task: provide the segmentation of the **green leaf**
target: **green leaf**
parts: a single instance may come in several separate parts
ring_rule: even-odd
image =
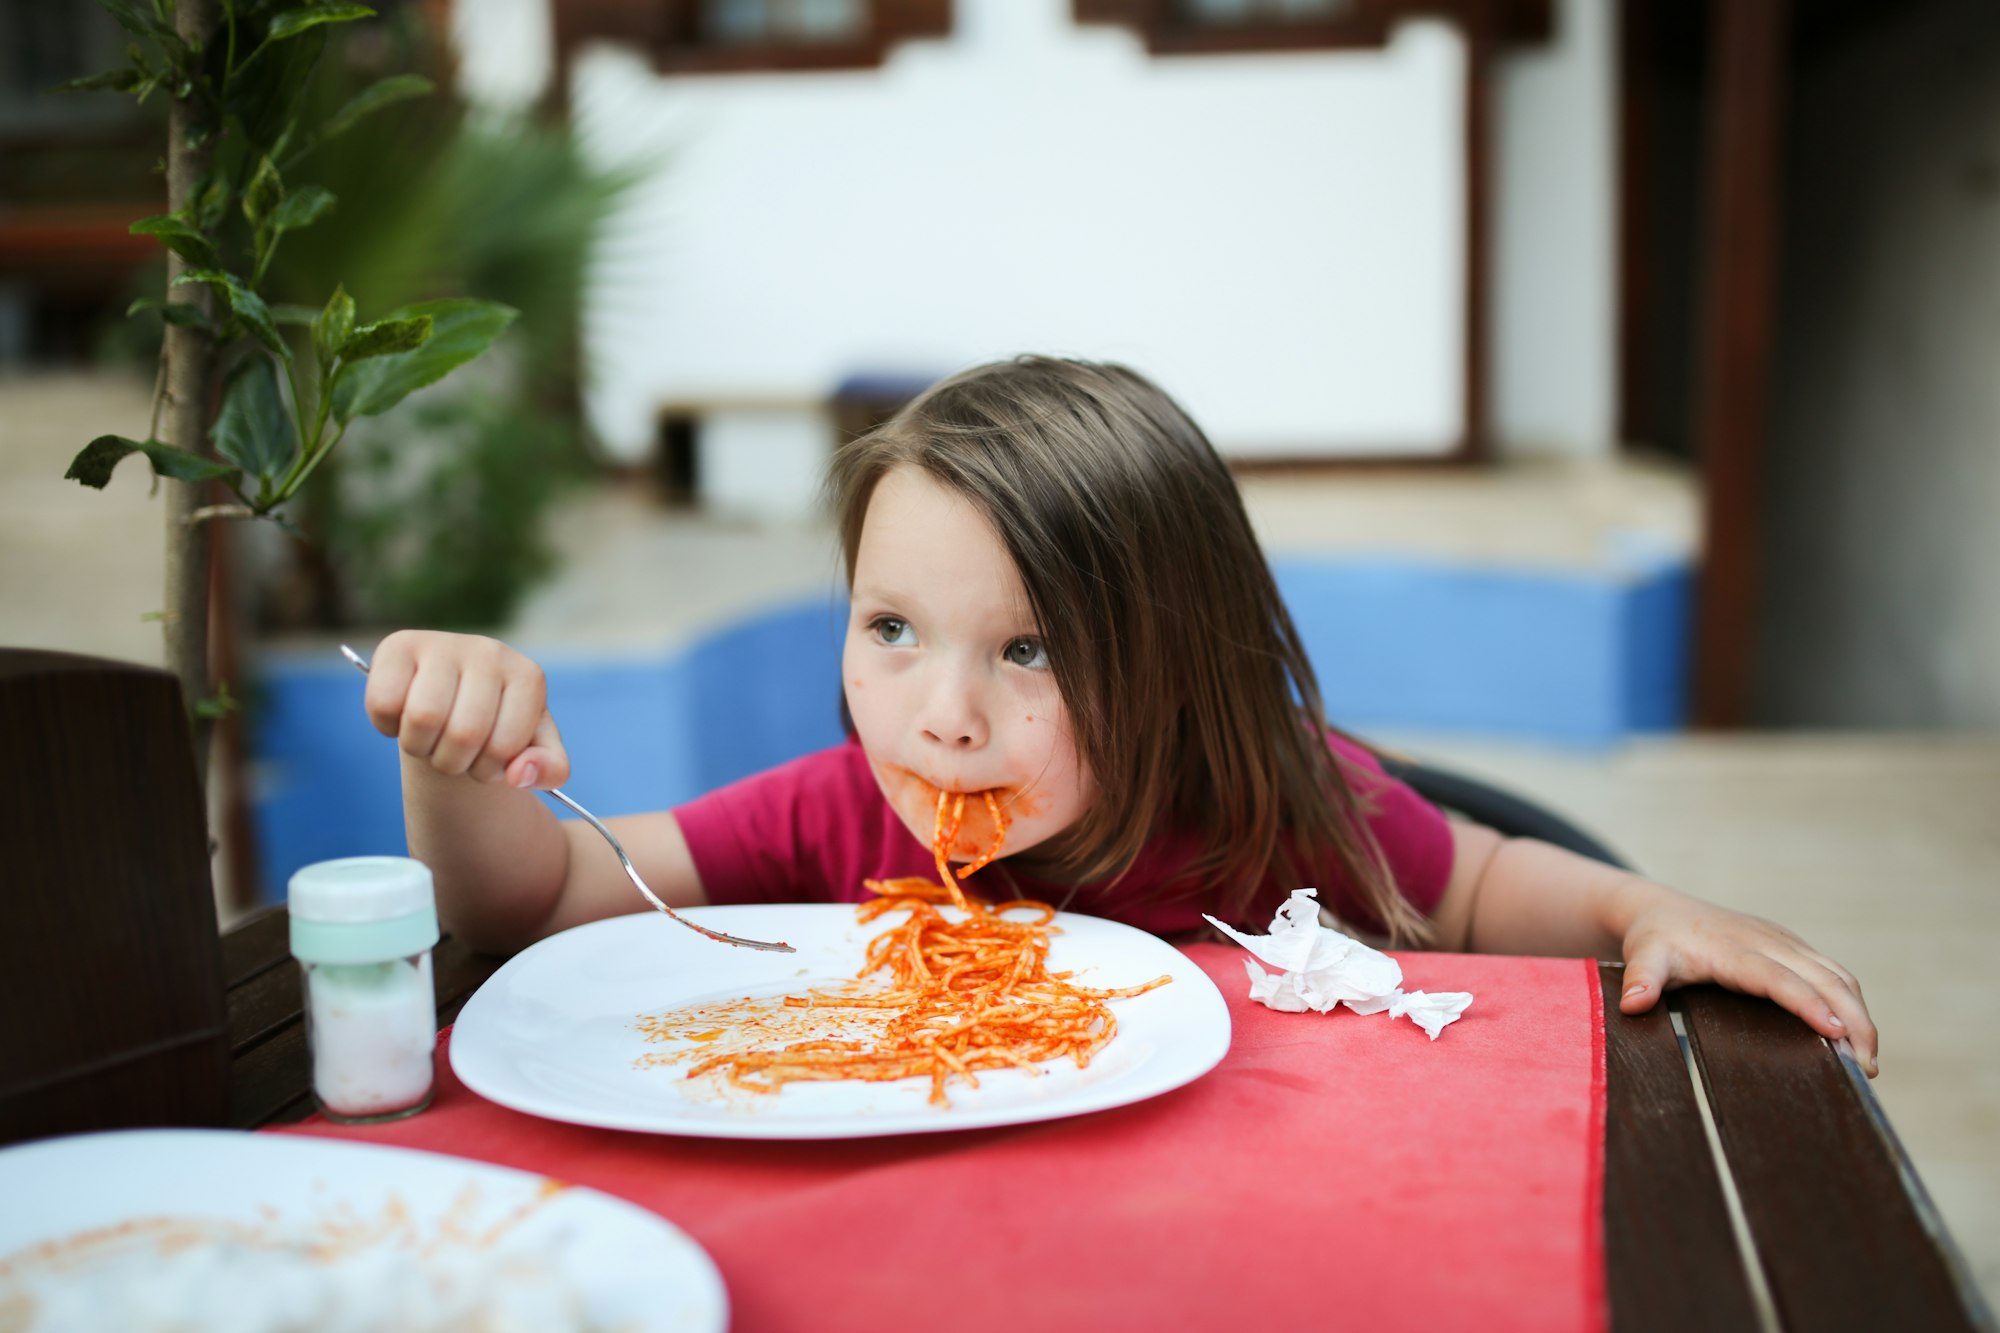
[[[338,355],[345,362],[351,363],[376,357],[413,351],[423,346],[432,336],[434,320],[427,316],[385,319],[356,330],[338,347]]]
[[[153,440],[137,441],[114,435],[105,435],[93,440],[75,457],[64,475],[94,489],[103,489],[109,482],[113,469],[127,456],[136,452],[145,454],[157,475],[185,481],[236,477],[237,469],[214,460],[203,458],[185,450]]]
[[[234,276],[222,270],[213,268],[197,268],[187,270],[173,279],[170,285],[175,286],[199,283],[213,287],[220,292],[225,291],[229,285],[238,281]]]
[[[142,311],[156,311],[169,323],[184,327],[194,328],[213,337],[218,335],[219,330],[212,320],[194,305],[186,303],[169,303],[157,298],[142,298],[131,302],[125,313],[128,318]]]
[[[248,142],[264,146],[276,143],[296,114],[305,89],[312,84],[316,67],[325,48],[327,29],[323,27],[306,32],[294,40],[275,44],[261,43],[241,65],[230,83],[224,114],[236,118]]]
[[[269,485],[287,469],[297,451],[297,430],[281,396],[274,362],[267,356],[253,354],[232,372],[225,387],[222,405],[211,434],[218,453]]]
[[[172,62],[184,69],[191,69],[196,62],[190,49],[178,34],[173,24],[150,6],[129,0],[97,0],[98,5],[105,10],[132,36],[154,41]]]
[[[198,268],[213,268],[218,261],[211,239],[178,214],[165,214],[143,218],[131,224],[128,230],[132,234],[151,235],[172,251]]]
[[[136,87],[141,77],[139,70],[128,67],[69,80],[59,85],[53,91],[74,92],[101,90],[130,91]]]
[[[258,340],[289,364],[293,355],[290,346],[278,331],[268,308],[260,297],[233,274],[213,269],[195,269],[181,274],[170,284],[175,286],[196,282],[210,286],[226,297],[232,311]]]
[[[352,331],[356,313],[355,304],[342,285],[338,286],[313,324],[313,344],[321,366],[330,366]]]
[[[384,78],[350,99],[327,121],[320,134],[322,142],[344,133],[365,117],[398,102],[428,95],[436,89],[431,80],[419,75],[403,74]]]
[[[131,0],[98,0],[98,4],[105,10],[129,33],[137,37],[158,39],[177,36],[172,25],[165,22],[152,12],[150,6],[142,5]]]
[[[334,385],[333,412],[343,424],[354,417],[381,414],[415,390],[427,386],[483,353],[517,316],[517,310],[495,302],[466,299],[447,299],[417,304],[392,313],[383,323],[429,316],[432,321],[432,337],[416,350],[374,357],[342,369]]]
[[[231,692],[226,680],[218,681],[216,693],[209,698],[198,701],[193,708],[196,716],[209,720],[221,720],[231,713],[239,710],[240,702]]]
[[[267,306],[257,294],[237,282],[232,282],[227,291],[232,310],[264,345],[289,364],[293,355],[289,344],[278,331]]]
[[[270,305],[271,315],[274,323],[281,326],[310,327],[320,313],[310,306],[283,303]]]
[[[242,208],[245,216],[253,226],[262,229],[265,219],[284,199],[285,193],[282,179],[272,158],[266,155],[261,160],[244,192]]]
[[[322,186],[308,185],[286,196],[271,216],[270,224],[273,232],[282,233],[300,229],[312,224],[335,206],[335,196]]]
[[[90,488],[99,489],[105,488],[117,463],[140,448],[136,442],[114,435],[105,435],[92,440],[72,461],[64,475],[65,479],[73,479]]]
[[[195,192],[196,198],[193,207],[194,218],[204,232],[213,233],[220,227],[226,213],[229,200],[229,187],[223,179],[211,176],[204,179],[204,184]]]
[[[290,38],[319,25],[352,21],[372,17],[376,11],[361,4],[326,4],[309,8],[293,9],[280,13],[271,20],[266,41],[277,41]]]

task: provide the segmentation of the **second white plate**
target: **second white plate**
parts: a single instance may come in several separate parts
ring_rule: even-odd
[[[716,1268],[696,1242],[663,1218],[621,1199],[487,1163],[395,1147],[286,1135],[204,1130],[143,1130],[85,1134],[0,1149],[0,1328],[278,1327],[302,1298],[326,1302],[309,1323],[317,1328],[418,1326],[414,1310],[430,1310],[421,1327],[453,1305],[442,1293],[508,1292],[511,1300],[539,1301],[548,1328],[579,1314],[585,1327],[644,1333],[722,1333],[728,1324],[728,1300]],[[551,1294],[563,1295],[577,1308],[549,1310]]]
[[[1169,974],[1172,984],[1110,1004],[1119,1024],[1116,1037],[1081,1071],[1065,1060],[1046,1065],[1040,1077],[1013,1070],[982,1072],[978,1089],[954,1079],[948,1108],[929,1104],[929,1081],[794,1083],[775,1093],[724,1095],[712,1079],[689,1080],[683,1066],[648,1067],[641,1017],[697,1004],[803,992],[852,980],[862,964],[866,942],[898,918],[859,923],[852,904],[710,906],[687,913],[709,927],[744,937],[789,941],[797,953],[773,954],[720,946],[652,911],[591,923],[540,941],[505,964],[466,1004],[452,1033],[451,1066],[468,1088],[504,1106],[553,1120],[622,1129],[721,1138],[823,1139],[944,1131],[1054,1119],[1136,1102],[1182,1086],[1214,1068],[1229,1048],[1230,1022],[1225,1001],[1204,972],[1181,952],[1148,933],[1100,918],[1060,913],[1048,961],[1051,970],[1071,970],[1078,985],[1121,988]]]

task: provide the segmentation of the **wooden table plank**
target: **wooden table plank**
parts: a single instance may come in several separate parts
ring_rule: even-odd
[[[1702,986],[1680,994],[1686,1025],[1746,1217],[1784,1328],[1815,1331],[1918,1329],[1938,1332],[1976,1328],[1943,1249],[1949,1238],[1930,1234],[1907,1193],[1894,1155],[1823,1041],[1800,1041],[1800,1020],[1766,1001]]]
[[[282,904],[260,909],[239,920],[221,936],[224,987],[232,989],[258,972],[289,958],[289,915]]]
[[[1690,1328],[1725,1333],[1757,1330],[1760,1326],[1685,1060],[1665,1006],[1631,1017],[1617,1011],[1624,970],[1606,965],[1599,970],[1605,1005],[1607,1097],[1603,1220],[1611,1320],[1614,1333],[1679,1333]]]

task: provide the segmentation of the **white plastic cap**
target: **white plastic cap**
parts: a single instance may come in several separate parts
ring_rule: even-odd
[[[386,856],[362,856],[318,862],[299,869],[289,881],[289,913],[292,919],[302,921],[357,924],[391,920],[434,911],[433,878],[427,866],[411,858]]]

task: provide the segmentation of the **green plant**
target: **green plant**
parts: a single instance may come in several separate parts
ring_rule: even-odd
[[[100,489],[123,458],[140,453],[165,484],[169,504],[167,602],[163,617],[167,660],[195,713],[196,754],[205,762],[206,642],[210,547],[206,525],[217,518],[278,517],[359,419],[380,414],[484,352],[517,313],[500,302],[449,298],[421,301],[368,318],[342,285],[310,305],[267,301],[267,274],[290,240],[322,222],[338,203],[332,189],[302,180],[320,150],[391,107],[431,93],[430,81],[410,73],[382,76],[323,116],[306,99],[331,28],[374,16],[366,5],[308,0],[97,0],[133,38],[126,66],[74,81],[66,87],[168,98],[167,213],[133,222],[132,232],[154,236],[168,250],[166,294],[136,304],[164,318],[154,420],[146,440],[102,435],[79,451],[65,475]],[[211,486],[220,486],[234,502],[204,503]]]
[[[313,290],[323,274],[340,273],[351,291],[371,306],[396,307],[446,289],[494,299],[522,312],[484,372],[428,392],[410,414],[399,414],[392,439],[380,425],[364,431],[309,484],[298,517],[324,561],[310,568],[314,595],[290,614],[325,629],[363,620],[472,628],[497,626],[552,563],[542,532],[544,514],[566,484],[589,466],[577,411],[579,296],[592,250],[636,173],[590,165],[565,125],[535,116],[491,120],[447,94],[414,104],[397,120],[364,123],[321,152],[316,170],[362,229],[321,228],[295,238],[270,270],[270,289],[283,301]],[[430,29],[413,21],[370,25],[367,42],[332,40],[328,72],[312,95],[332,110],[384,70],[436,64]]]

